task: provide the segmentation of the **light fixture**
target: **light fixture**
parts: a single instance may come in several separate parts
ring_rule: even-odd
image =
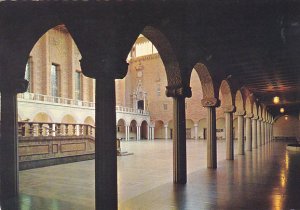
[[[274,96],[276,97],[273,97],[273,102],[274,104],[278,104],[280,100],[278,96]]]
[[[285,115],[285,120],[288,120],[288,115]]]
[[[284,113],[285,109],[284,111],[284,108],[280,108],[280,113]]]

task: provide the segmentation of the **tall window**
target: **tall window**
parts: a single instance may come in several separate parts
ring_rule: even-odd
[[[25,79],[29,82],[28,85],[27,92],[31,92],[32,91],[31,88],[31,82],[32,84],[31,77],[31,58],[29,58],[26,64],[25,71]]]
[[[81,93],[82,85],[81,72],[76,71],[75,74],[75,99],[78,100],[82,100],[82,95]]]
[[[57,96],[55,97],[59,96],[59,78],[58,65],[52,64],[51,67],[51,95],[53,96]]]

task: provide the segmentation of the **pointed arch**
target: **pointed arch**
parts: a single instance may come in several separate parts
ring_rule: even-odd
[[[201,83],[203,95],[203,98],[216,98],[215,90],[215,86],[212,78],[210,74],[210,73],[205,65],[199,62],[194,67],[194,68],[198,75]]]
[[[245,109],[245,107],[243,97],[241,90],[238,90],[235,95],[235,100],[236,112],[243,113],[244,113]]]
[[[231,108],[235,105],[231,86],[227,80],[222,80],[219,91],[220,93],[221,106],[227,108],[225,107]]]
[[[152,26],[146,26],[141,33],[142,34],[153,43],[153,44],[156,48],[164,64],[167,76],[168,86],[175,87],[179,87],[183,85],[181,72],[180,69],[179,63],[177,59],[177,57],[171,45],[171,44],[165,35],[158,29]]]

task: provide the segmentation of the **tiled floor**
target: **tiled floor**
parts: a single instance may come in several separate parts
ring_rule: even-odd
[[[118,157],[119,209],[133,210],[138,209],[153,209],[157,210],[180,209],[186,210],[204,209],[300,209],[300,154],[294,154],[285,151],[285,143],[274,142],[251,152],[246,152],[245,156],[236,155],[234,161],[225,161],[225,141],[218,141],[218,170],[206,170],[206,142],[189,140],[187,144],[188,166],[188,182],[185,186],[172,184],[172,141],[156,141],[126,142],[122,143],[122,150],[135,153],[134,155]],[[21,195],[18,201],[7,202],[8,207],[2,206],[3,210],[31,210],[35,209],[40,210],[48,209],[55,210],[94,210],[94,160],[30,170],[20,172],[20,187]]]

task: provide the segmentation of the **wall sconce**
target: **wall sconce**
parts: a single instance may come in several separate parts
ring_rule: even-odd
[[[280,108],[280,113],[284,113],[285,109],[284,111],[284,108]]]
[[[285,115],[285,120],[288,120],[288,115]]]
[[[280,100],[278,96],[274,96],[276,97],[273,97],[273,102],[274,104],[278,104]]]

